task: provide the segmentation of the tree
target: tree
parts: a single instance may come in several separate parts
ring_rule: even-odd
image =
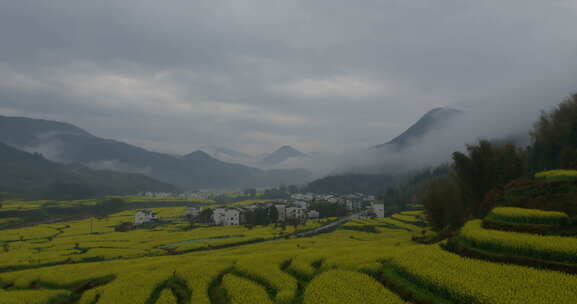
[[[460,187],[453,178],[439,178],[430,182],[426,191],[423,202],[428,221],[433,229],[437,231],[454,229],[462,226],[467,219],[467,213],[463,198],[463,194]]]
[[[261,225],[265,226],[274,223],[278,220],[278,213],[277,209],[273,206],[266,208],[263,207],[252,210],[245,213],[245,218],[246,224],[252,226],[257,225]]]
[[[489,211],[482,203],[487,193],[496,187],[505,185],[511,181],[525,174],[525,157],[524,152],[520,150],[512,144],[493,144],[486,140],[481,140],[475,145],[467,145],[467,154],[459,152],[453,152],[453,167],[457,182],[464,196],[466,208],[473,216],[482,216]]]
[[[269,207],[267,211],[269,219],[270,218],[270,223],[275,223],[278,221],[279,215],[277,208],[273,205]]]
[[[564,169],[577,169],[577,94],[574,94],[565,100],[549,113],[543,111],[540,118],[534,125],[531,133],[532,141],[532,145],[529,150],[530,160],[529,158],[531,172],[536,172],[545,170],[561,168]]]
[[[335,203],[331,203],[324,201],[315,201],[310,204],[309,209],[319,212],[319,218],[332,217],[338,217],[345,216],[349,213],[345,205]]]
[[[196,219],[198,223],[203,223],[207,224],[212,222],[213,209],[207,208],[202,210]]]
[[[383,196],[382,199],[384,203],[391,206],[395,206],[398,210],[404,210],[406,207],[407,202],[408,198],[404,197],[403,196],[401,190],[396,188],[391,187],[387,189],[387,190]]]

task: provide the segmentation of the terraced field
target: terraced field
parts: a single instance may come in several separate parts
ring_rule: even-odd
[[[0,273],[0,303],[80,303],[84,304],[119,303],[151,304],[158,303],[203,303],[207,304],[250,303],[312,304],[319,303],[574,303],[577,298],[577,276],[564,273],[515,265],[505,265],[477,259],[465,258],[445,250],[439,245],[419,245],[411,241],[411,236],[420,233],[421,227],[405,223],[412,219],[417,220],[420,215],[404,213],[391,218],[353,220],[336,231],[311,237],[264,242],[211,250],[197,251],[174,255],[135,255],[121,259],[54,265],[30,264],[23,260],[12,259],[12,266],[35,267],[21,270],[6,269]],[[109,246],[116,242],[137,250],[175,241],[180,233],[189,239],[226,234],[241,233],[226,227],[199,228],[188,231],[178,231],[176,224],[160,230],[136,231],[134,237],[126,233],[108,231],[105,223],[99,223],[93,228],[102,231]],[[52,235],[52,243],[60,238],[87,238],[86,221],[80,223],[66,223],[9,233],[12,247],[22,243],[45,242]],[[269,235],[277,233],[272,227],[260,227],[242,234]],[[542,236],[528,235],[536,239],[526,241],[535,244],[544,240]],[[469,223],[463,233],[480,225],[479,221]],[[108,221],[119,221],[126,214],[119,214]],[[91,246],[100,242],[96,239],[85,243]],[[159,210],[168,216],[175,210]],[[105,254],[114,248],[98,248]],[[54,251],[54,256],[63,255],[64,251]],[[569,239],[561,239],[566,244],[559,246],[569,246]],[[25,241],[18,241],[18,235],[22,235]]]
[[[100,219],[90,219],[60,223],[39,225],[32,227],[18,229],[2,230],[0,237],[0,268],[5,270],[40,266],[56,263],[65,263],[163,255],[167,253],[173,254],[258,241],[283,236],[317,227],[323,223],[310,221],[306,225],[297,227],[289,226],[284,228],[271,226],[248,229],[241,226],[219,227],[198,226],[189,230],[189,224],[181,218],[185,211],[185,207],[173,207],[171,208],[152,208],[167,223],[152,229],[138,229],[127,232],[114,232],[114,226],[123,222],[132,222],[134,211],[129,210]]]
[[[569,219],[568,215],[562,212],[552,211],[546,211],[530,209],[509,207],[500,207],[493,209],[485,219],[506,222],[514,224],[531,224],[554,225],[564,225],[569,223]]]

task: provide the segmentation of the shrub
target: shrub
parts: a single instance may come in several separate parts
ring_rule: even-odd
[[[425,213],[429,222],[433,229],[439,231],[447,228],[451,229],[462,226],[466,219],[467,213],[464,204],[462,192],[458,185],[450,178],[441,178],[430,182],[427,188],[424,200]]]

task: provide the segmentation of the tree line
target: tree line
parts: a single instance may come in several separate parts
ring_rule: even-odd
[[[554,169],[577,169],[577,94],[574,94],[549,112],[542,112],[539,120],[535,122],[530,132],[531,142],[527,147],[520,147],[513,143],[504,141],[479,140],[477,143],[468,145],[465,152],[453,152],[452,157],[452,162],[448,165],[449,169],[444,176],[434,178],[428,182],[422,197],[426,214],[431,225],[436,230],[451,230],[460,227],[469,219],[482,217],[495,206],[498,199],[502,197],[503,188],[513,181],[523,179],[531,179],[536,172]]]

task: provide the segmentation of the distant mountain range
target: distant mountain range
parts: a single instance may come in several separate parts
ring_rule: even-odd
[[[271,153],[266,153],[255,156],[230,149],[221,147],[209,146],[201,148],[201,150],[222,161],[243,164],[263,168],[273,168],[278,165],[280,165],[288,160],[296,158],[305,158],[310,155],[303,153],[288,145],[284,145]]]
[[[398,151],[407,148],[412,143],[423,138],[432,131],[441,129],[445,127],[457,117],[464,113],[462,111],[450,108],[439,107],[428,112],[412,125],[404,132],[385,144],[377,145],[376,148],[387,148]]]
[[[226,162],[238,163],[243,164],[251,164],[255,162],[255,156],[227,148],[215,146],[205,146],[200,148],[200,150],[206,152],[211,156],[219,160]]]
[[[279,148],[272,153],[266,156],[259,161],[259,164],[267,166],[276,165],[281,163],[291,158],[300,157],[306,157],[306,154],[303,153],[291,147],[291,146],[286,145]]]
[[[48,199],[75,199],[100,195],[123,194],[131,194],[143,191],[156,191],[160,192],[177,190],[174,186],[160,182],[141,174],[125,173],[89,169],[82,165],[74,164],[66,165],[53,162],[46,159],[39,154],[32,154],[11,147],[0,142],[0,192],[6,192],[30,197]]]
[[[262,170],[244,165],[228,163],[217,159],[206,153],[198,151],[184,156],[177,156],[149,151],[145,149],[115,140],[99,138],[76,126],[66,123],[46,120],[17,117],[10,117],[0,116],[0,141],[20,150],[38,153],[53,161],[65,164],[82,164],[93,169],[104,169],[125,172],[145,174],[160,181],[184,188],[223,188],[246,187],[263,187],[276,186],[280,184],[301,184],[310,180],[310,173],[304,169],[284,170]]]

